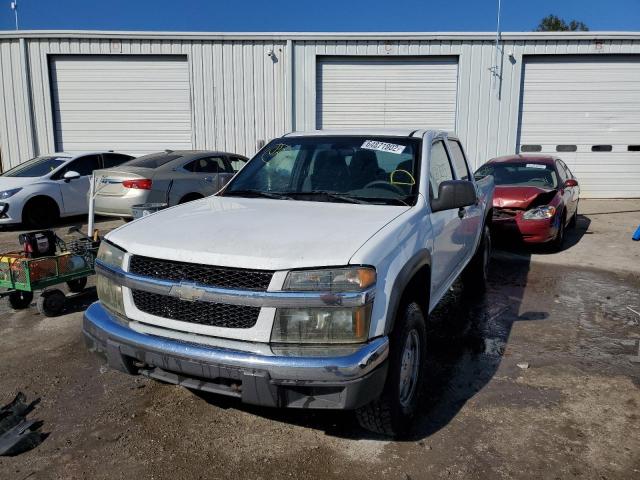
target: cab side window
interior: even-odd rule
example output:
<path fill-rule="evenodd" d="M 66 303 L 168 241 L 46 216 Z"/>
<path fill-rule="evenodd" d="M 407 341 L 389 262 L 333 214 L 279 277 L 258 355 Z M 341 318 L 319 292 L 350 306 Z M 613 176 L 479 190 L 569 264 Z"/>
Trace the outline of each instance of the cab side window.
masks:
<path fill-rule="evenodd" d="M 453 164 L 457 179 L 462 180 L 469 180 L 470 176 L 468 168 L 466 159 L 464 153 L 460 144 L 457 140 L 449 140 L 448 143 L 452 156 Z"/>
<path fill-rule="evenodd" d="M 445 181 L 453 180 L 453 174 L 450 160 L 445 147 L 444 142 L 440 140 L 433 143 L 431 153 L 429 176 L 430 188 L 430 195 L 433 200 L 438 198 L 440 184 Z"/>

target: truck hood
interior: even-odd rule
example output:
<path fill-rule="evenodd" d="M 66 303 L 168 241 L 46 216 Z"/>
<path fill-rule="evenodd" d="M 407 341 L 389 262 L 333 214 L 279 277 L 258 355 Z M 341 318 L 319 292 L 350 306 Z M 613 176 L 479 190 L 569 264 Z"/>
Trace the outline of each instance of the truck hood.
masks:
<path fill-rule="evenodd" d="M 379 230 L 411 207 L 279 200 L 212 196 L 158 212 L 123 226 L 107 235 L 107 239 L 134 254 L 179 261 L 232 267 L 277 270 L 308 267 L 346 265 L 355 252 Z"/>
<path fill-rule="evenodd" d="M 557 193 L 557 190 L 525 186 L 526 187 L 512 186 L 496 186 L 494 191 L 493 204 L 494 208 L 505 208 L 524 209 L 549 203 Z"/>

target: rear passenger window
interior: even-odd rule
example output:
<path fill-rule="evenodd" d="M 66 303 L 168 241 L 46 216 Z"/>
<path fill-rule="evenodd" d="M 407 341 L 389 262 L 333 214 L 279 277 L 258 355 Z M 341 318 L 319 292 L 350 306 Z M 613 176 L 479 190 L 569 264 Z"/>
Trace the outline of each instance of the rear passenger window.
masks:
<path fill-rule="evenodd" d="M 560 179 L 560 183 L 562 183 L 562 184 L 566 181 L 568 177 L 566 171 L 564 167 L 561 163 L 560 161 L 556 161 L 556 166 Z"/>
<path fill-rule="evenodd" d="M 230 157 L 231 166 L 232 166 L 234 172 L 238 172 L 246 163 L 247 160 L 239 157 Z"/>
<path fill-rule="evenodd" d="M 452 155 L 453 165 L 454 169 L 457 179 L 462 180 L 469 180 L 469 172 L 467 167 L 467 163 L 461 146 L 459 142 L 454 140 L 449 140 L 449 144 Z"/>
<path fill-rule="evenodd" d="M 453 180 L 453 175 L 450 160 L 444 145 L 443 141 L 437 141 L 432 146 L 429 177 L 431 198 L 436 199 L 438 198 L 440 184 L 445 181 Z"/>
<path fill-rule="evenodd" d="M 103 161 L 103 168 L 108 168 L 118 166 L 128 161 L 133 159 L 134 157 L 127 155 L 111 153 L 102 155 Z"/>
<path fill-rule="evenodd" d="M 75 160 L 70 163 L 56 174 L 56 179 L 61 179 L 64 175 L 66 173 L 70 171 L 74 171 L 80 174 L 80 176 L 86 176 L 91 175 L 93 171 L 100 168 L 100 159 L 99 155 L 86 155 L 88 156 L 81 157 Z"/>

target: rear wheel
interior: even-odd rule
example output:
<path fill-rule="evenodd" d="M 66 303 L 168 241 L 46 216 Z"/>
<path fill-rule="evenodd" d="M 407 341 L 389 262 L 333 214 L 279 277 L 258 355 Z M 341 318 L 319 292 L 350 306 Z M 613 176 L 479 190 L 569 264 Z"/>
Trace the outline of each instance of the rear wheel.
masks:
<path fill-rule="evenodd" d="M 189 202 L 203 198 L 205 198 L 201 195 L 196 193 L 191 193 L 186 195 L 180 199 L 179 204 L 183 204 Z"/>
<path fill-rule="evenodd" d="M 87 282 L 87 277 L 82 277 L 84 278 L 81 278 L 70 280 L 66 282 L 69 289 L 72 293 L 79 293 L 83 291 L 86 286 Z"/>
<path fill-rule="evenodd" d="M 14 309 L 18 310 L 27 308 L 31 303 L 33 299 L 33 292 L 14 290 L 9 295 L 9 300 L 10 306 Z"/>
<path fill-rule="evenodd" d="M 49 317 L 56 316 L 63 312 L 66 298 L 63 292 L 57 289 L 53 289 L 44 291 L 43 291 L 37 301 L 37 310 L 43 315 Z"/>
<path fill-rule="evenodd" d="M 481 293 L 485 291 L 487 287 L 492 245 L 489 225 L 485 225 L 483 229 L 481 240 L 474 255 L 466 267 L 462 274 L 462 278 L 466 292 Z"/>
<path fill-rule="evenodd" d="M 390 347 L 388 372 L 384 390 L 380 397 L 372 402 L 356 410 L 357 419 L 362 427 L 379 434 L 397 437 L 406 435 L 417 412 L 423 390 L 426 352 L 426 329 L 424 316 L 417 302 L 409 302 L 400 310 L 395 329 L 390 336 Z"/>
<path fill-rule="evenodd" d="M 28 201 L 23 209 L 22 216 L 23 223 L 32 228 L 47 228 L 52 226 L 59 220 L 60 214 L 59 209 L 55 201 L 48 197 L 37 197 Z"/>

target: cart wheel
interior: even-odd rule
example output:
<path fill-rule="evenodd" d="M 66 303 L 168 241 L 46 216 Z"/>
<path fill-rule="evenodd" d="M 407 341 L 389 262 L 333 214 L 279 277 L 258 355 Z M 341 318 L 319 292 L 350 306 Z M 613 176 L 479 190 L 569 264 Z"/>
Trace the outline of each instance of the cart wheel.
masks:
<path fill-rule="evenodd" d="M 66 282 L 69 289 L 72 293 L 79 293 L 83 291 L 86 286 L 87 282 L 87 278 L 85 277 L 84 277 L 72 280 Z"/>
<path fill-rule="evenodd" d="M 16 290 L 9 294 L 9 302 L 12 308 L 18 310 L 27 308 L 31 303 L 33 299 L 33 292 Z"/>
<path fill-rule="evenodd" d="M 57 289 L 43 291 L 37 301 L 37 309 L 43 316 L 51 317 L 59 315 L 62 311 L 64 307 L 66 298 L 63 292 Z"/>

